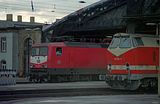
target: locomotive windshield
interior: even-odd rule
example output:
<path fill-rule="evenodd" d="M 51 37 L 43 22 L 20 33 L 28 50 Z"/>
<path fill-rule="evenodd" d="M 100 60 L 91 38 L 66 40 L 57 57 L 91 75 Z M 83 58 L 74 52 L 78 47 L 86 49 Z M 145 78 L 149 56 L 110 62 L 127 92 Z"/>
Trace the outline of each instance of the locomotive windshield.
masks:
<path fill-rule="evenodd" d="M 109 47 L 110 48 L 117 48 L 120 42 L 120 37 L 114 37 Z"/>
<path fill-rule="evenodd" d="M 130 48 L 131 46 L 131 39 L 128 37 L 121 37 L 120 43 L 119 47 L 122 48 Z"/>
<path fill-rule="evenodd" d="M 31 56 L 32 54 L 32 56 L 39 55 L 47 55 L 48 51 L 47 47 L 35 47 L 37 48 L 32 48 Z"/>
<path fill-rule="evenodd" d="M 131 40 L 129 36 L 115 36 L 112 41 L 109 47 L 110 48 L 118 48 L 116 47 L 123 48 L 130 48 L 131 46 Z"/>
<path fill-rule="evenodd" d="M 140 46 L 144 45 L 142 39 L 139 37 L 134 37 L 134 42 L 133 42 L 135 46 Z"/>
<path fill-rule="evenodd" d="M 47 55 L 48 50 L 47 47 L 42 47 L 41 49 L 40 47 L 39 55 Z"/>

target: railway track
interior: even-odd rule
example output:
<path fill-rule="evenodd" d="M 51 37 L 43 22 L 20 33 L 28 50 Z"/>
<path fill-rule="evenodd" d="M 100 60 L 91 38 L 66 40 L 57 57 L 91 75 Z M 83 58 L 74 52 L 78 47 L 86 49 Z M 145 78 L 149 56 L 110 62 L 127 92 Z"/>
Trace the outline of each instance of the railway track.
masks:
<path fill-rule="evenodd" d="M 51 89 L 35 90 L 26 90 L 10 91 L 0 91 L 0 101 L 16 100 L 19 99 L 26 98 L 43 97 L 58 97 L 75 96 L 84 96 L 101 95 L 125 95 L 142 94 L 156 94 L 157 92 L 156 90 L 152 90 L 148 91 L 140 89 L 135 91 L 129 91 L 119 90 L 115 90 L 108 88 L 79 88 L 75 89 Z"/>

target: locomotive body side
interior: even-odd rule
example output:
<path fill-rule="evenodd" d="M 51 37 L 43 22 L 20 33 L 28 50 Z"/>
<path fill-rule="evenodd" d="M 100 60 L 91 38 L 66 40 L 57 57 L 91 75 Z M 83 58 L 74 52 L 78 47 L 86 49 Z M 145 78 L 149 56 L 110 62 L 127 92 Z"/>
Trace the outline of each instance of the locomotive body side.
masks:
<path fill-rule="evenodd" d="M 107 74 L 106 82 L 112 87 L 110 88 L 119 89 L 135 90 L 138 89 L 140 87 L 157 87 L 157 75 L 159 67 L 159 47 L 157 43 L 157 39 L 159 38 L 155 38 L 152 36 L 141 36 L 132 34 L 120 34 L 117 36 L 116 34 L 115 38 L 119 38 L 116 40 L 119 40 L 119 43 L 115 43 L 117 44 L 117 47 L 111 47 L 113 46 L 113 42 L 112 42 L 110 47 L 109 48 L 110 54 L 108 54 L 108 70 L 109 74 Z"/>
<path fill-rule="evenodd" d="M 48 44 L 48 48 L 47 63 L 46 68 L 41 67 L 37 67 L 30 69 L 33 70 L 39 70 L 34 73 L 34 74 L 38 74 L 36 76 L 40 77 L 35 79 L 38 80 L 44 79 L 46 80 L 59 82 L 62 81 L 68 81 L 87 80 L 99 80 L 99 75 L 105 75 L 107 62 L 105 55 L 107 50 L 106 48 L 102 48 L 100 45 L 92 44 L 85 44 L 87 43 L 82 44 L 72 43 L 73 44 L 67 43 L 68 44 L 62 43 L 51 43 L 53 44 Z M 39 74 L 43 71 L 44 71 L 43 75 Z M 42 66 L 41 64 L 38 65 Z"/>

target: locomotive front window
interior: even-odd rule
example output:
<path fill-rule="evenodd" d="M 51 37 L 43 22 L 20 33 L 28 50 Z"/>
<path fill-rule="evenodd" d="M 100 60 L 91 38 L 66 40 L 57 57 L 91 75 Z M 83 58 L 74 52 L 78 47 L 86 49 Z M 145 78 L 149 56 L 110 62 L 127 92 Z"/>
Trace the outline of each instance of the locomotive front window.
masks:
<path fill-rule="evenodd" d="M 135 37 L 136 42 L 138 46 L 140 46 L 144 45 L 142 39 L 139 37 Z"/>
<path fill-rule="evenodd" d="M 109 47 L 110 48 L 117 48 L 119 44 L 120 40 L 120 37 L 114 37 Z"/>
<path fill-rule="evenodd" d="M 47 55 L 48 51 L 47 47 L 41 47 L 40 50 L 39 55 Z"/>
<path fill-rule="evenodd" d="M 122 48 L 130 48 L 131 46 L 131 39 L 128 37 L 121 37 L 121 39 L 119 47 Z"/>
<path fill-rule="evenodd" d="M 34 56 L 39 54 L 39 48 L 32 48 L 31 55 Z"/>
<path fill-rule="evenodd" d="M 35 47 L 37 48 L 32 48 L 31 56 L 32 54 L 32 56 L 39 55 L 47 55 L 48 51 L 47 47 Z"/>

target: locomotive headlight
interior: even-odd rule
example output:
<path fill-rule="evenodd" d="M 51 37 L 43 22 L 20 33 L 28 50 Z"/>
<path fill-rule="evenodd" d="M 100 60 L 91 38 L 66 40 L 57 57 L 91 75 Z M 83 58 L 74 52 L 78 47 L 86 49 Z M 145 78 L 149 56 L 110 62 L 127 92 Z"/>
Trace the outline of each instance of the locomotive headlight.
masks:
<path fill-rule="evenodd" d="M 111 64 L 108 64 L 108 70 L 111 70 L 112 66 Z"/>
<path fill-rule="evenodd" d="M 47 64 L 45 64 L 41 66 L 44 68 L 47 68 Z"/>
<path fill-rule="evenodd" d="M 130 68 L 130 67 L 129 63 L 126 63 L 126 69 L 129 70 Z"/>
<path fill-rule="evenodd" d="M 33 68 L 33 64 L 30 64 L 30 68 Z"/>

